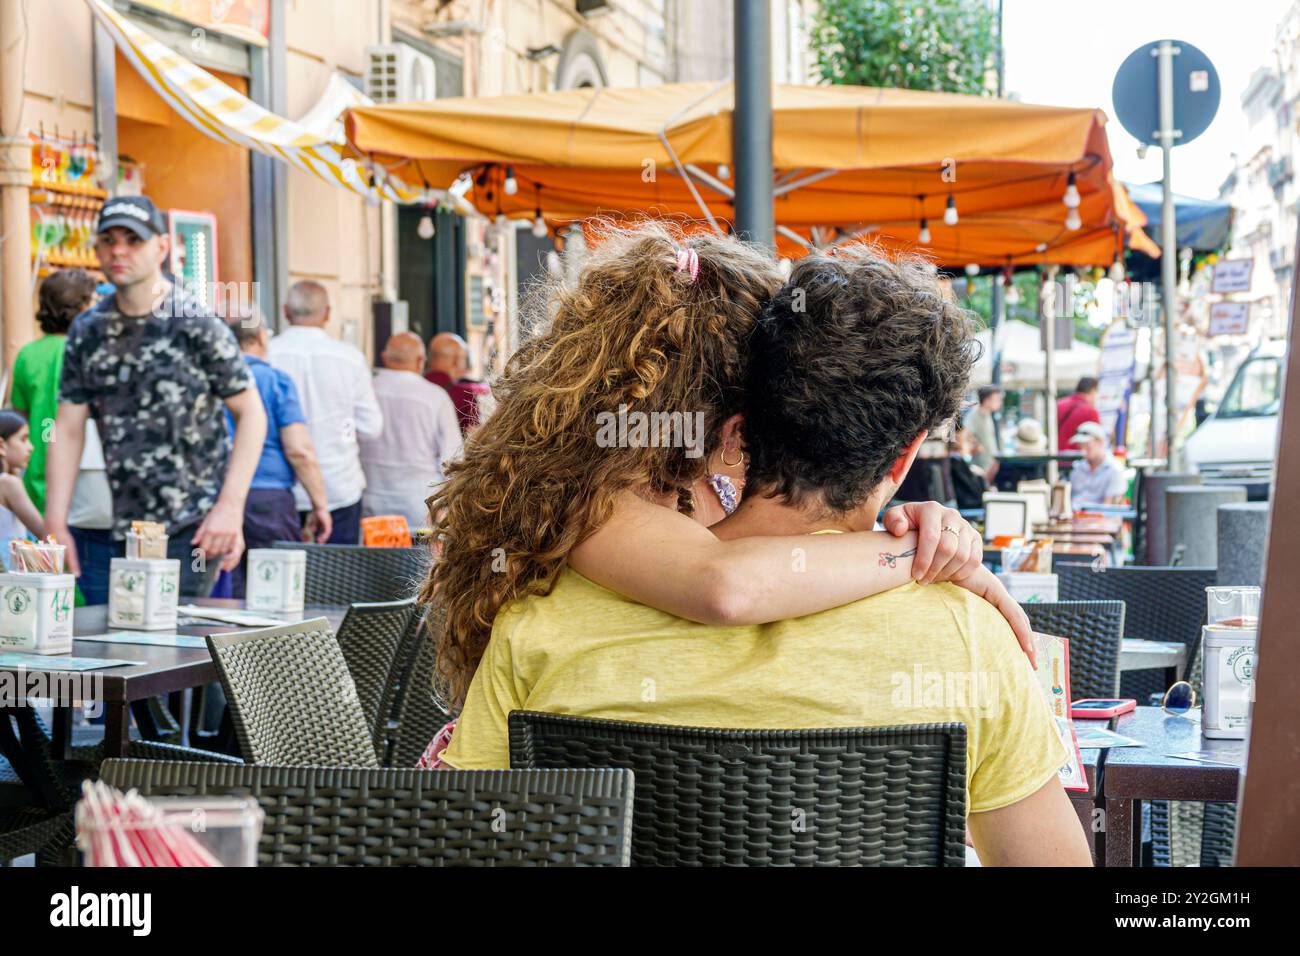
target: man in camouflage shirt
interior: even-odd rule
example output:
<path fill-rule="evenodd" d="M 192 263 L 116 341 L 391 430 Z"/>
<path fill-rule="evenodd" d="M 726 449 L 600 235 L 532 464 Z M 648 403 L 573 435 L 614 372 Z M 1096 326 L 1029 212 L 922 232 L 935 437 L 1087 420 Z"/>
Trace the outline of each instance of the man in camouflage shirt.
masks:
<path fill-rule="evenodd" d="M 190 594 L 209 557 L 228 569 L 237 564 L 243 549 L 242 527 L 244 503 L 266 434 L 265 412 L 232 333 L 221 321 L 162 275 L 170 240 L 160 212 L 145 196 L 110 199 L 101 212 L 95 249 L 114 292 L 73 321 L 66 343 L 55 435 L 48 461 L 46 528 L 68 547 L 68 561 L 90 603 L 107 601 L 108 560 L 122 554 L 122 543 L 133 519 L 164 523 L 169 535 L 168 556 L 181 559 L 181 592 Z M 70 532 L 66 518 L 83 446 L 85 420 L 93 415 L 101 435 L 113 501 L 113 530 Z M 229 409 L 236 425 L 232 451 L 222 410 Z"/>

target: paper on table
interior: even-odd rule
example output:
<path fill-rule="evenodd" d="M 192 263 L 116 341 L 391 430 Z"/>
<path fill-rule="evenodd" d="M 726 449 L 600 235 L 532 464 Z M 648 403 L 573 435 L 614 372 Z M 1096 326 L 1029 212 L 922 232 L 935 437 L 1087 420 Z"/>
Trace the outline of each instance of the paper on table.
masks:
<path fill-rule="evenodd" d="M 0 652 L 0 668 L 24 669 L 30 671 L 83 671 L 133 665 L 141 662 L 124 660 L 59 656 L 49 656 L 11 652 Z"/>
<path fill-rule="evenodd" d="M 187 604 L 178 606 L 178 612 L 191 617 L 231 624 L 260 627 L 269 626 L 276 626 L 286 623 L 283 619 L 265 616 L 234 609 L 213 608 L 200 606 L 192 604 Z"/>
<path fill-rule="evenodd" d="M 1112 747 L 1145 746 L 1141 741 L 1121 735 L 1107 729 L 1098 727 L 1088 727 L 1075 724 L 1076 739 L 1080 749 L 1096 749 Z"/>
<path fill-rule="evenodd" d="M 206 648 L 206 639 L 200 636 L 172 634 L 164 632 L 148 632 L 121 630 L 102 634 L 78 636 L 76 640 L 94 642 L 159 646 L 166 646 L 201 649 Z"/>
<path fill-rule="evenodd" d="M 1168 755 L 1171 757 L 1240 768 L 1244 765 L 1245 749 L 1226 749 L 1222 750 L 1206 750 L 1181 753 Z"/>

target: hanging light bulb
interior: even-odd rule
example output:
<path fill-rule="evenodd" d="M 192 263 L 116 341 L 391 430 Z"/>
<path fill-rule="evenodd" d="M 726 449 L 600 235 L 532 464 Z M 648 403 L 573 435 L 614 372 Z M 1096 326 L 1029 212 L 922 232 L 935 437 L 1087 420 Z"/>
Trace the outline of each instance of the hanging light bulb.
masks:
<path fill-rule="evenodd" d="M 511 196 L 515 195 L 518 190 L 518 183 L 512 166 L 507 166 L 506 177 L 504 183 L 504 191 L 506 195 Z"/>
<path fill-rule="evenodd" d="M 977 276 L 980 271 L 980 266 L 975 263 L 970 263 L 965 266 L 965 272 L 967 276 L 972 278 Z"/>
<path fill-rule="evenodd" d="M 546 223 L 539 209 L 532 227 L 532 235 L 537 238 L 544 238 L 548 231 Z"/>
<path fill-rule="evenodd" d="M 1063 199 L 1064 205 L 1071 209 L 1075 209 L 1079 207 L 1081 199 L 1077 186 L 1076 174 L 1072 171 L 1068 177 L 1068 184 Z"/>
<path fill-rule="evenodd" d="M 1067 215 L 1065 221 L 1065 227 L 1073 232 L 1081 228 L 1082 220 L 1078 210 L 1072 208 Z"/>
<path fill-rule="evenodd" d="M 417 234 L 421 240 L 431 240 L 435 234 L 435 224 L 432 216 L 427 210 L 420 220 L 417 226 Z"/>
<path fill-rule="evenodd" d="M 1021 301 L 1021 295 L 1019 290 L 1014 283 L 1008 283 L 1006 288 L 1005 299 L 1006 304 L 1010 307 L 1018 305 Z"/>
<path fill-rule="evenodd" d="M 959 221 L 959 217 L 955 201 L 955 197 L 951 194 L 949 194 L 943 218 L 946 225 L 951 226 L 956 226 Z"/>
<path fill-rule="evenodd" d="M 931 233 L 928 227 L 928 221 L 923 218 L 920 221 L 920 229 L 918 235 L 918 242 L 922 244 L 929 244 L 932 238 Z"/>
<path fill-rule="evenodd" d="M 1119 283 L 1124 281 L 1126 275 L 1124 267 L 1120 257 L 1117 255 L 1109 270 L 1108 275 L 1112 282 Z"/>
<path fill-rule="evenodd" d="M 725 163 L 720 163 L 717 167 L 716 174 L 718 179 L 724 181 L 731 179 L 731 171 L 729 165 Z"/>
<path fill-rule="evenodd" d="M 1048 244 L 1045 242 L 1041 242 L 1035 247 L 1035 251 L 1040 254 L 1046 252 L 1048 248 Z"/>

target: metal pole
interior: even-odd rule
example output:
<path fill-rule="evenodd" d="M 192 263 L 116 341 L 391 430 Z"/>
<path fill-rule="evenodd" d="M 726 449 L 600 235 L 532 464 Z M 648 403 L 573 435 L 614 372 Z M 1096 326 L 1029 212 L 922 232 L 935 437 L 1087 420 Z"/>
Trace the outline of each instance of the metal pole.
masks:
<path fill-rule="evenodd" d="M 770 0 L 734 0 L 735 71 L 735 96 L 733 138 L 733 162 L 736 186 L 735 209 L 737 234 L 751 241 L 773 247 L 775 230 L 773 188 L 771 77 L 771 21 Z"/>
<path fill-rule="evenodd" d="M 1162 235 L 1162 306 L 1164 319 L 1166 376 L 1166 425 L 1167 467 L 1171 472 L 1178 468 L 1175 445 L 1176 408 L 1176 375 L 1174 367 L 1177 282 L 1176 222 L 1171 180 L 1171 153 L 1176 139 L 1181 135 L 1174 127 L 1173 57 L 1178 51 L 1169 40 L 1160 41 L 1158 48 L 1158 73 L 1160 129 L 1158 135 L 1161 143 L 1163 168 Z"/>
<path fill-rule="evenodd" d="M 1054 358 L 1057 290 L 1056 285 L 1057 265 L 1049 265 L 1045 271 L 1045 280 L 1041 296 L 1040 320 L 1043 324 L 1043 341 L 1045 356 L 1045 419 L 1048 455 L 1056 455 L 1058 447 L 1058 428 L 1056 398 L 1057 389 Z M 1054 458 L 1047 462 L 1046 477 L 1049 484 L 1056 483 L 1058 476 L 1058 465 Z"/>
<path fill-rule="evenodd" d="M 1002 277 L 996 274 L 993 278 L 991 309 L 990 333 L 991 365 L 991 384 L 1000 385 L 1002 375 L 1001 362 L 1001 350 L 999 346 L 999 335 L 1005 319 L 1005 288 L 998 280 Z"/>

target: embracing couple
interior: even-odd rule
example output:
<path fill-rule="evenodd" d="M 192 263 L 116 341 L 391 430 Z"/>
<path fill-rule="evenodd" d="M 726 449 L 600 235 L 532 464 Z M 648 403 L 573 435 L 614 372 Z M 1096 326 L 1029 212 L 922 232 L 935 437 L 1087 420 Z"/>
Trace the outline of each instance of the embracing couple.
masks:
<path fill-rule="evenodd" d="M 546 321 L 513 357 L 497 391 L 499 404 L 430 502 L 440 548 L 421 597 L 437 607 L 439 688 L 460 716 L 449 742 L 436 740 L 427 756 L 464 769 L 508 767 L 508 713 L 517 709 L 690 726 L 799 729 L 960 721 L 968 732 L 967 795 L 970 834 L 984 864 L 1090 864 L 1086 838 L 1056 773 L 1066 757 L 1026 656 L 1031 639 L 1025 615 L 980 561 L 979 539 L 955 512 L 933 504 L 891 509 L 873 529 L 927 436 L 956 419 L 976 354 L 970 318 L 947 297 L 931 264 L 860 247 L 798 261 L 784 285 L 771 257 L 731 238 L 682 235 L 656 223 L 625 230 L 610 229 L 571 283 L 553 288 Z M 689 442 L 609 441 L 609 415 L 703 415 L 703 453 Z M 929 693 L 932 675 L 978 692 Z"/>

